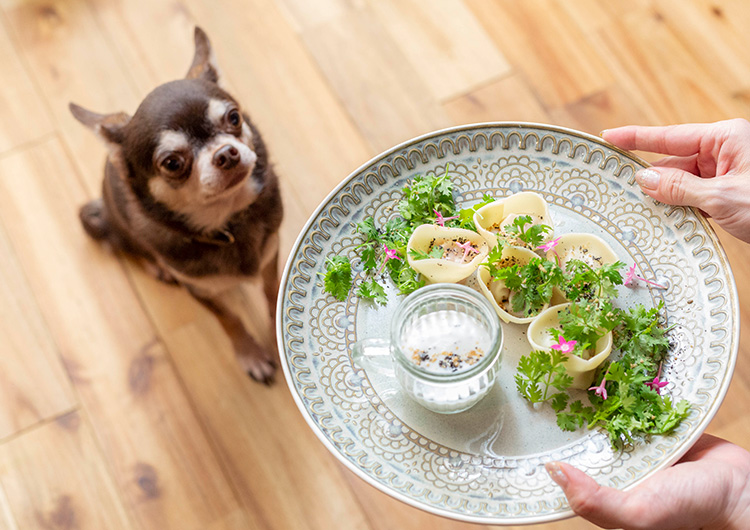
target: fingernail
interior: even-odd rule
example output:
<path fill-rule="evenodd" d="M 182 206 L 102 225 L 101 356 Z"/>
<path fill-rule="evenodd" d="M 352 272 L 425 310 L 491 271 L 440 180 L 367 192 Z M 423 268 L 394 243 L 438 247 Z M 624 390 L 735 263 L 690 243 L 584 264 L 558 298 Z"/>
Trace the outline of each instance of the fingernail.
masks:
<path fill-rule="evenodd" d="M 548 462 L 544 465 L 546 470 L 554 482 L 560 486 L 564 488 L 568 483 L 568 479 L 567 475 L 563 472 L 562 467 L 558 462 Z"/>
<path fill-rule="evenodd" d="M 606 130 L 602 130 L 599 134 L 600 137 L 603 137 L 608 131 L 608 129 L 604 129 Z"/>
<path fill-rule="evenodd" d="M 658 189 L 659 185 L 660 175 L 656 170 L 648 168 L 650 169 L 643 169 L 639 171 L 635 174 L 636 179 L 639 185 L 643 188 L 654 190 Z"/>

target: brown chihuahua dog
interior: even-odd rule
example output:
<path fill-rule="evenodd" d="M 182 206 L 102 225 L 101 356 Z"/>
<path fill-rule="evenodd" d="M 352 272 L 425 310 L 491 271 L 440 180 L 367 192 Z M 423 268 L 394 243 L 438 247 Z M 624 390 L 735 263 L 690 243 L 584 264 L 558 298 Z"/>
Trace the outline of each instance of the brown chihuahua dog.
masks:
<path fill-rule="evenodd" d="M 165 83 L 149 93 L 132 117 L 122 113 L 101 115 L 71 104 L 70 109 L 76 119 L 96 132 L 110 147 L 104 176 L 102 197 L 84 205 L 79 212 L 83 227 L 90 236 L 142 261 L 148 271 L 160 280 L 185 286 L 194 297 L 215 314 L 230 338 L 241 366 L 256 380 L 269 384 L 275 371 L 275 361 L 246 330 L 241 320 L 220 295 L 243 281 L 261 279 L 273 320 L 278 290 L 278 230 L 282 217 L 282 206 L 277 178 L 270 165 L 267 152 L 261 136 L 234 98 L 218 86 L 218 73 L 208 38 L 200 28 L 195 28 L 195 56 L 185 79 Z"/>

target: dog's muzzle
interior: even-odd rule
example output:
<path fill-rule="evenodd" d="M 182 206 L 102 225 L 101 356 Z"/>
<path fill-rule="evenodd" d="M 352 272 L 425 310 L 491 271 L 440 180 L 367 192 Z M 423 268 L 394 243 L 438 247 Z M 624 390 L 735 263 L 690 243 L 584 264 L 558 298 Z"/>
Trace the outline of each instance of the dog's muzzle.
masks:
<path fill-rule="evenodd" d="M 214 154 L 212 161 L 213 164 L 216 168 L 224 170 L 230 170 L 237 166 L 241 160 L 241 156 L 239 151 L 235 146 L 227 144 L 218 149 Z"/>

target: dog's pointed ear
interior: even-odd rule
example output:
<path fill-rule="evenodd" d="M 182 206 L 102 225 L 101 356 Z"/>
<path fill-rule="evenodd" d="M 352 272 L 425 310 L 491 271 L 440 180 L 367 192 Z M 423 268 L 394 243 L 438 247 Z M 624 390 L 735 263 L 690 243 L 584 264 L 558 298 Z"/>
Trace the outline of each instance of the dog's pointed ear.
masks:
<path fill-rule="evenodd" d="M 101 114 L 85 109 L 73 103 L 69 103 L 69 108 L 74 117 L 85 126 L 91 129 L 108 144 L 121 144 L 124 140 L 124 129 L 130 120 L 130 116 L 125 113 Z"/>
<path fill-rule="evenodd" d="M 196 26 L 194 34 L 195 48 L 195 54 L 191 65 L 186 77 L 188 79 L 203 79 L 214 83 L 218 83 L 219 77 L 219 71 L 208 36 L 201 28 Z"/>

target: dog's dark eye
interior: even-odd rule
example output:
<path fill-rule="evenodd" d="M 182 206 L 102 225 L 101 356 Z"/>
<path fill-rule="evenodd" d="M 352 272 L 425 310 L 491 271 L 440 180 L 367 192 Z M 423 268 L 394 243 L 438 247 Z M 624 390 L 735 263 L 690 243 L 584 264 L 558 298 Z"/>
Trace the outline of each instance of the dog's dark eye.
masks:
<path fill-rule="evenodd" d="M 240 113 L 237 109 L 232 109 L 227 115 L 227 119 L 229 124 L 234 127 L 239 127 L 242 122 L 242 117 Z"/>
<path fill-rule="evenodd" d="M 166 170 L 171 173 L 177 173 L 181 172 L 185 165 L 184 157 L 174 154 L 168 156 L 161 162 L 161 166 Z"/>

